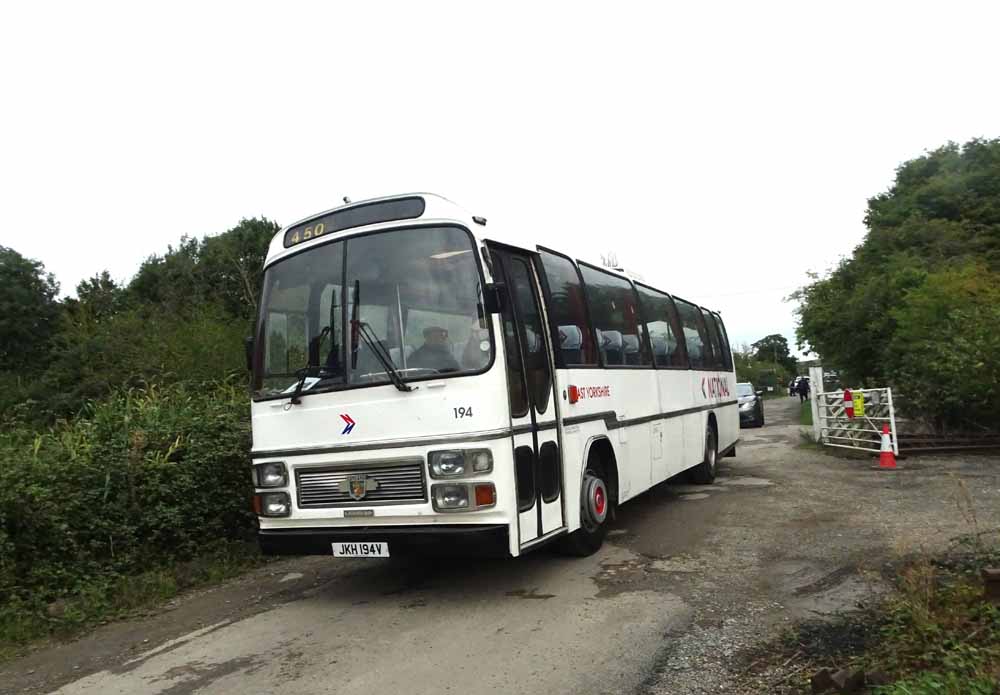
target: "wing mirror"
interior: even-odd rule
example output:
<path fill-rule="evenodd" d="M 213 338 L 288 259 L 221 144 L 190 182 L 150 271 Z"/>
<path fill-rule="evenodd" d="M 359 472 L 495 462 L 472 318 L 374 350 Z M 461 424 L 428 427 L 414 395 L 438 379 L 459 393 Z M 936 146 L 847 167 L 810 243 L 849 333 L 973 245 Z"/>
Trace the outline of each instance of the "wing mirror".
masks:
<path fill-rule="evenodd" d="M 253 371 L 254 337 L 246 337 L 244 343 L 246 363 L 246 367 L 248 371 Z"/>
<path fill-rule="evenodd" d="M 755 392 L 758 397 L 763 397 L 764 393 L 764 391 L 763 390 L 759 390 Z"/>
<path fill-rule="evenodd" d="M 505 308 L 507 295 L 506 286 L 502 283 L 490 283 L 485 286 L 483 293 L 483 300 L 486 311 L 490 314 L 500 313 Z"/>

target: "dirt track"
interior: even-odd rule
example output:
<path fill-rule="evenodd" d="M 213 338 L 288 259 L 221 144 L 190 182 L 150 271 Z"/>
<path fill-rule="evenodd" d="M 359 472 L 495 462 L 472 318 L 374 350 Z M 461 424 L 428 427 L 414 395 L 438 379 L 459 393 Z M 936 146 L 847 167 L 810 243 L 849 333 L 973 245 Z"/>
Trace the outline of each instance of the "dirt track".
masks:
<path fill-rule="evenodd" d="M 502 688 L 521 693 L 740 693 L 734 681 L 745 671 L 747 653 L 795 621 L 850 609 L 858 598 L 880 590 L 879 572 L 887 561 L 913 550 L 942 548 L 956 535 L 1000 526 L 1000 458 L 978 456 L 913 459 L 896 474 L 872 471 L 868 460 L 847 460 L 801 445 L 797 398 L 767 402 L 767 426 L 743 431 L 737 458 L 725 460 L 715 486 L 663 485 L 622 507 L 605 548 L 594 557 L 576 561 L 542 552 L 511 561 L 413 562 L 308 558 L 277 563 L 235 582 L 184 597 L 154 616 L 103 627 L 84 639 L 38 652 L 0 667 L 0 692 L 123 693 L 369 693 L 479 693 Z"/>

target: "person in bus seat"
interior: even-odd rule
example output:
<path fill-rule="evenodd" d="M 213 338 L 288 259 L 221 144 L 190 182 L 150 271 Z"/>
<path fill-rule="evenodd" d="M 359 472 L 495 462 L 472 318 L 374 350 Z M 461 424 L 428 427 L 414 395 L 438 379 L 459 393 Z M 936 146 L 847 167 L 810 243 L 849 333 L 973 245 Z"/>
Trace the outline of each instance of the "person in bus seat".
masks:
<path fill-rule="evenodd" d="M 477 371 L 485 367 L 489 356 L 489 331 L 478 318 L 477 319 L 472 322 L 468 339 L 461 356 L 461 362 L 463 369 L 471 371 Z M 486 348 L 482 347 L 485 342 Z"/>
<path fill-rule="evenodd" d="M 429 326 L 423 330 L 424 344 L 414 352 L 407 360 L 407 367 L 431 369 L 441 372 L 459 371 L 461 367 L 452 352 L 448 338 L 448 330 L 437 326 Z"/>

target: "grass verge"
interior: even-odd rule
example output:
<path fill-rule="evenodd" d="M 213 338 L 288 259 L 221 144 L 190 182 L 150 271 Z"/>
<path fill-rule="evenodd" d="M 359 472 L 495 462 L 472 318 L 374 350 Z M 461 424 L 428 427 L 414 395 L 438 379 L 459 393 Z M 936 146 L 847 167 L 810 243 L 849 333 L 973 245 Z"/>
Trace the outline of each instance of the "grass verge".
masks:
<path fill-rule="evenodd" d="M 800 424 L 806 426 L 813 426 L 813 420 L 810 401 L 805 401 L 801 403 L 800 420 Z"/>
<path fill-rule="evenodd" d="M 943 558 L 920 557 L 908 560 L 895 570 L 893 593 L 876 604 L 863 606 L 860 612 L 837 617 L 833 620 L 801 624 L 777 642 L 766 646 L 748 670 L 747 683 L 769 682 L 768 692 L 786 694 L 811 692 L 809 678 L 822 668 L 862 670 L 871 680 L 883 683 L 858 691 L 878 695 L 986 695 L 1000 692 L 1000 606 L 985 599 L 980 572 L 985 567 L 1000 567 L 1000 551 L 987 549 L 967 539 L 963 552 Z"/>
<path fill-rule="evenodd" d="M 939 561 L 920 559 L 903 568 L 900 574 L 897 591 L 884 605 L 885 620 L 879 643 L 859 660 L 863 666 L 883 670 L 896 679 L 894 683 L 874 690 L 880 695 L 904 695 L 930 693 L 954 695 L 985 695 L 998 692 L 1000 685 L 1000 606 L 984 599 L 980 570 L 986 566 L 995 567 L 1000 563 L 1000 557 L 995 551 Z"/>
<path fill-rule="evenodd" d="M 130 576 L 109 576 L 96 579 L 80 586 L 73 595 L 41 606 L 15 601 L 0 605 L 0 662 L 8 660 L 49 639 L 64 639 L 73 637 L 95 626 L 150 610 L 189 589 L 210 585 L 239 575 L 268 561 L 260 554 L 256 543 L 227 542 L 209 549 L 197 558 Z"/>

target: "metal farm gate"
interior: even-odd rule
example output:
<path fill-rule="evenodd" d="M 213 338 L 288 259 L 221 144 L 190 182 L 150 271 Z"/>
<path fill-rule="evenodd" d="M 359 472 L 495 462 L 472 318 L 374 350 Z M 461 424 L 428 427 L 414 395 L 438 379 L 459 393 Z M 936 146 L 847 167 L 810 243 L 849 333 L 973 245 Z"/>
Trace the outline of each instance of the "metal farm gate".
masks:
<path fill-rule="evenodd" d="M 893 451 L 896 456 L 899 452 L 895 417 L 891 388 L 873 389 L 850 389 L 855 416 L 850 416 L 844 390 L 815 394 L 816 434 L 823 445 L 876 453 L 880 452 L 883 426 L 888 425 Z"/>

